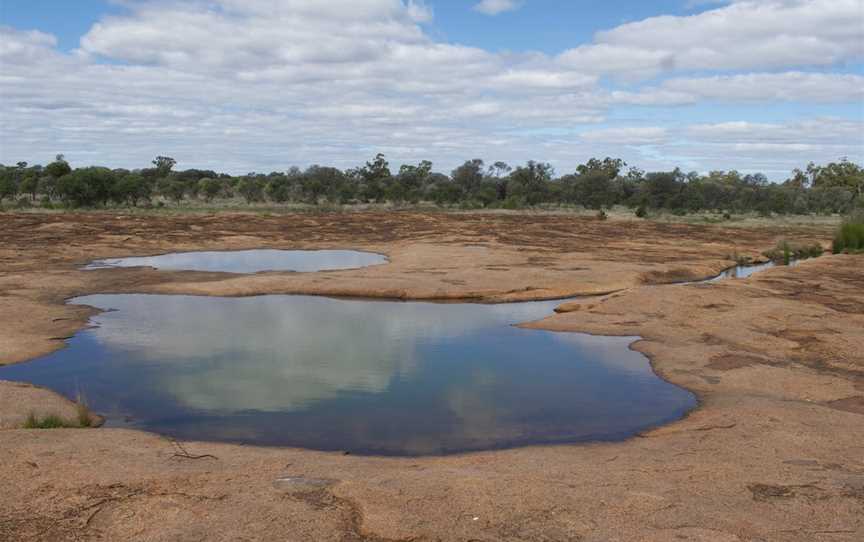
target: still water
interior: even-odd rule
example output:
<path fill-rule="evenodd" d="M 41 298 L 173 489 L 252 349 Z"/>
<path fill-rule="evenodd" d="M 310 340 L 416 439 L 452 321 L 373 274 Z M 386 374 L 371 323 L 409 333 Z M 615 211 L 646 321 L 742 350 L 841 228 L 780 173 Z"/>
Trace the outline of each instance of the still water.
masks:
<path fill-rule="evenodd" d="M 537 444 L 625 438 L 641 430 L 678 419 L 697 404 L 694 395 L 655 376 L 644 356 L 627 348 L 634 339 L 518 329 L 511 324 L 547 317 L 559 301 L 495 305 L 376 301 L 276 295 L 242 298 L 145 295 L 92 295 L 71 301 L 107 310 L 93 318 L 94 326 L 69 339 L 67 348 L 33 362 L 0 368 L 0 379 L 19 380 L 46 386 L 70 396 L 83 391 L 94 410 L 107 416 L 109 426 L 130 426 L 185 439 L 226 441 L 391 455 L 426 455 Z"/>
<path fill-rule="evenodd" d="M 728 269 L 724 271 L 717 276 L 704 281 L 696 281 L 699 282 L 717 282 L 726 279 L 744 279 L 754 274 L 774 267 L 779 265 L 783 265 L 772 261 L 756 264 L 739 265 Z M 794 266 L 798 265 L 799 261 L 793 260 L 784 265 Z"/>
<path fill-rule="evenodd" d="M 379 254 L 348 250 L 287 250 L 258 249 L 238 251 L 211 251 L 175 253 L 146 257 L 133 257 L 99 260 L 93 262 L 84 269 L 98 269 L 118 267 L 148 267 L 167 270 L 183 270 L 238 273 L 254 273 L 264 271 L 284 271 L 307 272 L 352 269 L 387 263 L 387 258 Z"/>

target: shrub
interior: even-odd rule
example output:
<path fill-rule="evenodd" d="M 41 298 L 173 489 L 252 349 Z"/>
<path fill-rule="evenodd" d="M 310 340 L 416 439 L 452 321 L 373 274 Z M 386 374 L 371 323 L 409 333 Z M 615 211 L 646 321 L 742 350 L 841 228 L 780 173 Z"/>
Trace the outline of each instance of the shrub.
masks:
<path fill-rule="evenodd" d="M 79 392 L 76 399 L 76 416 L 79 427 L 90 427 L 94 425 L 94 420 L 92 416 L 85 397 Z"/>
<path fill-rule="evenodd" d="M 29 429 L 81 428 L 94 427 L 95 421 L 83 395 L 79 393 L 76 399 L 76 416 L 74 420 L 65 419 L 56 414 L 49 414 L 41 418 L 32 412 L 29 413 L 22 428 Z"/>
<path fill-rule="evenodd" d="M 521 197 L 515 196 L 509 196 L 501 205 L 501 209 L 514 210 L 519 209 L 525 207 L 525 202 Z"/>
<path fill-rule="evenodd" d="M 864 212 L 857 212 L 845 220 L 838 230 L 835 236 L 832 247 L 833 253 L 837 254 L 845 252 L 849 253 L 854 252 L 864 251 Z"/>
<path fill-rule="evenodd" d="M 776 247 L 770 250 L 763 252 L 763 255 L 775 262 L 785 265 L 789 265 L 794 260 L 813 258 L 821 256 L 825 251 L 819 242 L 805 245 L 793 243 L 785 240 L 779 242 Z"/>
<path fill-rule="evenodd" d="M 745 265 L 749 265 L 752 263 L 752 259 L 750 256 L 739 254 L 737 250 L 730 255 L 726 257 L 729 259 L 735 261 L 737 265 L 741 266 Z"/>
<path fill-rule="evenodd" d="M 59 416 L 54 414 L 50 414 L 40 418 L 38 416 L 31 412 L 25 421 L 23 428 L 28 429 L 49 429 L 70 427 L 74 427 L 74 426 Z"/>
<path fill-rule="evenodd" d="M 98 205 L 103 205 L 110 199 L 117 176 L 110 169 L 98 167 L 79 168 L 58 180 L 57 189 L 58 194 L 63 201 L 72 207 L 82 207 Z"/>
<path fill-rule="evenodd" d="M 596 216 L 598 220 L 604 221 L 608 219 L 608 215 L 603 209 L 599 210 Z"/>
<path fill-rule="evenodd" d="M 635 212 L 635 216 L 639 218 L 646 218 L 648 214 L 647 207 L 643 204 L 638 207 Z"/>

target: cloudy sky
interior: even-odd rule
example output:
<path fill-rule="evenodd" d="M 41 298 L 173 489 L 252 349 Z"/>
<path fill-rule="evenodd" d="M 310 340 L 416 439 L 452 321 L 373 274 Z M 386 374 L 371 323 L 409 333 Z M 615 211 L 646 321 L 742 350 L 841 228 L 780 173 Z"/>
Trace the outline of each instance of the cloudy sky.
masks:
<path fill-rule="evenodd" d="M 442 172 L 471 157 L 517 164 L 532 159 L 551 162 L 561 175 L 593 156 L 616 156 L 644 169 L 760 171 L 781 181 L 792 168 L 844 157 L 864 163 L 864 0 L 423 0 L 0 0 L 0 163 L 45 163 L 61 152 L 76 166 L 145 167 L 157 153 L 176 157 L 180 167 L 212 168 L 236 174 L 273 171 L 317 163 L 351 168 L 381 151 L 395 164 L 431 159 Z"/>

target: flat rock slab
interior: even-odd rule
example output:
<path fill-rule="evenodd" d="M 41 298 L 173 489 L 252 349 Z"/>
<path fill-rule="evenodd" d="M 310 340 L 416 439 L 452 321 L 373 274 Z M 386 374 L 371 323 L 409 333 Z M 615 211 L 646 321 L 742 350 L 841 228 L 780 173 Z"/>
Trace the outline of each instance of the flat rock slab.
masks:
<path fill-rule="evenodd" d="M 339 480 L 320 478 L 308 478 L 296 476 L 288 476 L 275 479 L 273 484 L 276 489 L 289 493 L 304 493 L 322 490 L 331 487 L 336 484 Z"/>

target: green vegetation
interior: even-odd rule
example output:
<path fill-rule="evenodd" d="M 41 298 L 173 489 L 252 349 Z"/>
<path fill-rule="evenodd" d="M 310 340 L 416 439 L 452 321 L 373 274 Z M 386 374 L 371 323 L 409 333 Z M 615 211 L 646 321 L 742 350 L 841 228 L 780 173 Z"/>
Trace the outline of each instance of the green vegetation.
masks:
<path fill-rule="evenodd" d="M 789 265 L 794 260 L 813 258 L 818 257 L 823 255 L 824 249 L 820 244 L 816 243 L 806 245 L 798 244 L 783 240 L 778 243 L 775 248 L 764 252 L 763 255 L 775 262 L 785 265 Z"/>
<path fill-rule="evenodd" d="M 732 214 L 753 213 L 766 217 L 797 214 L 846 214 L 864 208 L 864 168 L 845 159 L 819 167 L 812 163 L 803 170 L 795 170 L 784 183 L 769 183 L 762 174 L 742 174 L 736 171 L 716 171 L 704 174 L 675 171 L 646 173 L 633 167 L 625 171 L 626 162 L 614 158 L 592 159 L 576 168 L 575 172 L 557 177 L 550 164 L 532 161 L 514 168 L 500 161 L 488 166 L 480 159 L 469 160 L 448 175 L 434 171 L 430 161 L 404 166 L 394 173 L 384 155 L 379 154 L 362 166 L 346 170 L 316 165 L 303 170 L 294 167 L 286 171 L 233 176 L 209 170 L 190 169 L 175 172 L 176 160 L 159 155 L 148 168 L 129 170 L 93 166 L 73 169 L 60 154 L 51 164 L 30 166 L 25 161 L 12 166 L 0 166 L 0 206 L 6 200 L 18 208 L 37 206 L 44 208 L 181 207 L 196 202 L 218 207 L 219 203 L 242 199 L 245 205 L 291 205 L 324 206 L 389 203 L 396 206 L 425 204 L 462 209 L 512 209 L 555 206 L 579 207 L 598 213 L 623 205 L 641 219 L 667 212 L 677 216 L 702 213 L 716 213 L 709 221 L 731 220 Z"/>
<path fill-rule="evenodd" d="M 836 233 L 832 248 L 833 253 L 837 254 L 845 252 L 850 253 L 864 251 L 864 211 L 859 211 L 845 220 Z"/>
<path fill-rule="evenodd" d="M 40 418 L 38 416 L 31 412 L 28 416 L 23 426 L 26 429 L 44 429 L 67 428 L 78 427 L 78 425 L 70 421 L 66 420 L 55 414 L 50 414 Z"/>
<path fill-rule="evenodd" d="M 741 266 L 745 265 L 749 265 L 753 263 L 752 257 L 745 255 L 739 254 L 737 251 L 728 256 L 728 259 L 735 261 L 737 265 Z"/>
<path fill-rule="evenodd" d="M 94 420 L 91 412 L 87 404 L 85 397 L 79 392 L 76 398 L 76 416 L 79 427 L 92 427 L 94 424 Z"/>
<path fill-rule="evenodd" d="M 22 428 L 30 429 L 80 428 L 94 427 L 95 421 L 83 395 L 79 394 L 76 399 L 75 405 L 76 409 L 76 418 L 72 420 L 65 419 L 56 414 L 49 414 L 39 418 L 34 412 L 29 413 Z"/>

